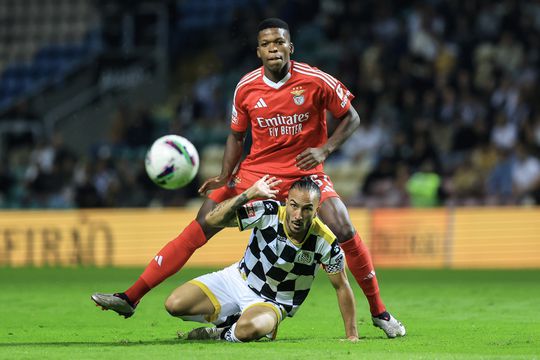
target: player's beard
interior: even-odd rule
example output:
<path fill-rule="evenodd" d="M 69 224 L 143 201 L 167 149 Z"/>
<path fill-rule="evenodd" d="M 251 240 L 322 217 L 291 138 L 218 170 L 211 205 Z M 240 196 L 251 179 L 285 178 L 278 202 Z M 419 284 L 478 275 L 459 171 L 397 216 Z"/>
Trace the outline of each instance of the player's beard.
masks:
<path fill-rule="evenodd" d="M 299 221 L 295 221 L 289 220 L 288 225 L 288 232 L 300 241 L 304 236 L 306 231 L 309 227 L 310 226 L 310 222 L 303 223 L 305 222 L 301 220 Z"/>

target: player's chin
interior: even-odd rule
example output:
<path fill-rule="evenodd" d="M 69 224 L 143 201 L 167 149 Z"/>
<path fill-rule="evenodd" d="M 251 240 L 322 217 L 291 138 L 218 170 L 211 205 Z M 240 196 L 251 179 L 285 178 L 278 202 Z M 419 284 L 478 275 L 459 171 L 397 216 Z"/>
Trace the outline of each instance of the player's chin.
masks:
<path fill-rule="evenodd" d="M 271 60 L 267 60 L 266 63 L 266 67 L 271 70 L 274 71 L 278 71 L 282 69 L 284 63 L 282 59 L 275 59 Z"/>

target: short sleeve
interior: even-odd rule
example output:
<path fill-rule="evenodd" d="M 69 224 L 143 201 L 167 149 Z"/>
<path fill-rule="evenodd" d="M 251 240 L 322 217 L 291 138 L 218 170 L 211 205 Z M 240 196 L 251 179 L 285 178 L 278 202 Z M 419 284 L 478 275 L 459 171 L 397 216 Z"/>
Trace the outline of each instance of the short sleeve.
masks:
<path fill-rule="evenodd" d="M 339 273 L 344 270 L 345 265 L 344 254 L 342 250 L 339 246 L 337 241 L 335 240 L 329 247 L 327 251 L 323 255 L 321 259 L 321 263 L 325 271 L 329 274 Z"/>
<path fill-rule="evenodd" d="M 243 92 L 237 87 L 234 94 L 232 107 L 231 114 L 231 129 L 235 131 L 242 132 L 246 131 L 248 127 L 249 123 L 249 118 L 248 114 L 243 107 L 242 100 Z"/>
<path fill-rule="evenodd" d="M 262 229 L 266 228 L 273 218 L 274 216 L 278 216 L 279 203 L 269 200 L 265 200 L 263 201 L 256 201 L 245 205 L 238 209 L 237 212 L 238 225 L 241 231 L 254 228 L 256 227 Z"/>
<path fill-rule="evenodd" d="M 330 111 L 335 118 L 341 118 L 349 109 L 351 105 L 351 100 L 355 97 L 341 82 L 334 78 L 329 75 L 326 75 L 329 77 L 329 81 L 324 81 L 323 86 L 324 100 L 325 108 Z"/>

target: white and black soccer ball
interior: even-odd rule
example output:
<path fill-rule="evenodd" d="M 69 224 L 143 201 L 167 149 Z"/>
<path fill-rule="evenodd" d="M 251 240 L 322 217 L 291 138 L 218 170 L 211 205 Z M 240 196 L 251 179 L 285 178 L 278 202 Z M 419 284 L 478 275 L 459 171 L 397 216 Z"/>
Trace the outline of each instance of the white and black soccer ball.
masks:
<path fill-rule="evenodd" d="M 199 167 L 199 158 L 198 151 L 191 142 L 182 136 L 174 135 L 166 135 L 157 139 L 152 145 L 146 154 L 145 163 L 146 172 L 152 181 L 161 187 L 167 189 L 177 189 L 185 186 L 191 182 L 197 174 Z"/>

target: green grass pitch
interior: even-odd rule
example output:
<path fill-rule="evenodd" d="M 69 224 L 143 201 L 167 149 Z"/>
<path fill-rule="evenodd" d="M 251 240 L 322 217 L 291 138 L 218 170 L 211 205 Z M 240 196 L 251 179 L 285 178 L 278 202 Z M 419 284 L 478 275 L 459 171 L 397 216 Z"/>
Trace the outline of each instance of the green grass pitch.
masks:
<path fill-rule="evenodd" d="M 246 344 L 176 340 L 176 332 L 188 330 L 199 325 L 170 317 L 164 310 L 163 303 L 167 295 L 179 284 L 208 270 L 202 269 L 185 269 L 162 284 L 144 298 L 133 317 L 126 320 L 109 311 L 103 312 L 92 303 L 89 296 L 96 291 L 106 292 L 125 289 L 140 273 L 142 269 L 50 268 L 18 269 L 0 268 L 0 359 L 149 359 L 153 358 L 196 359 L 474 359 L 540 359 L 540 270 L 491 271 L 411 270 L 380 270 L 378 274 L 384 299 L 390 311 L 407 326 L 408 336 L 397 339 L 386 339 L 381 331 L 371 325 L 367 303 L 356 284 L 352 286 L 357 298 L 358 322 L 361 339 L 358 343 L 340 341 L 344 334 L 335 294 L 324 273 L 320 271 L 310 296 L 295 317 L 287 319 L 281 324 L 276 342 L 264 341 Z"/>

